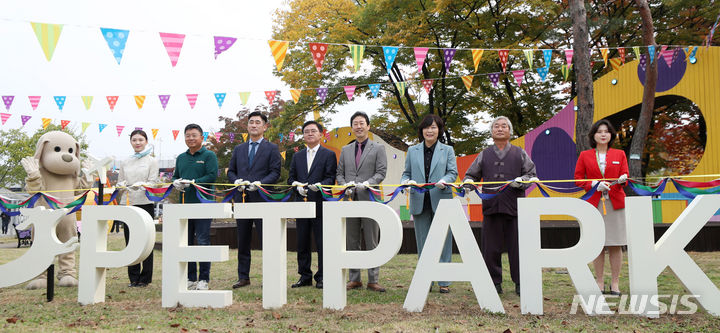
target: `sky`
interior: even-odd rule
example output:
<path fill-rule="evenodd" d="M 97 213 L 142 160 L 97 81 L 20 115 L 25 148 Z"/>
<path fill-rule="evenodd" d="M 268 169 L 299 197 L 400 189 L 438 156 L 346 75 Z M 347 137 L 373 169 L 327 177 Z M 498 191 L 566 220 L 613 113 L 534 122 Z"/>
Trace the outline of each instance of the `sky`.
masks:
<path fill-rule="evenodd" d="M 179 0 L 129 0 L 118 2 L 82 0 L 62 1 L 44 0 L 0 1 L 0 96 L 16 96 L 9 111 L 1 110 L 12 115 L 0 129 L 22 128 L 30 134 L 42 126 L 42 118 L 52 118 L 53 125 L 69 119 L 69 127 L 80 133 L 82 121 L 91 123 L 84 134 L 89 144 L 89 153 L 96 157 L 112 156 L 122 159 L 132 154 L 128 136 L 135 127 L 142 127 L 149 135 L 157 156 L 162 160 L 172 159 L 186 149 L 181 133 L 175 141 L 171 130 L 182 130 L 186 124 L 193 122 L 201 125 L 205 131 L 214 132 L 222 129 L 217 116 L 233 117 L 242 106 L 238 92 L 251 91 L 247 107 L 268 103 L 262 91 L 280 89 L 282 99 L 291 100 L 289 89 L 273 72 L 275 64 L 267 42 L 271 38 L 274 12 L 285 5 L 283 0 L 266 0 L 258 2 L 212 0 L 199 1 Z M 29 22 L 65 24 L 51 62 L 47 60 Z M 331 128 L 345 126 L 351 113 L 361 108 L 372 115 L 380 104 L 360 97 L 353 102 L 341 107 L 326 125 Z M 130 30 L 122 59 L 118 64 L 100 31 L 100 27 Z M 173 67 L 159 36 L 160 32 L 186 34 L 177 66 Z M 213 36 L 226 36 L 239 38 L 234 45 L 215 59 Z M 119 96 L 114 112 L 110 110 L 105 96 Z M 66 103 L 60 112 L 52 96 L 66 96 Z M 28 96 L 42 96 L 36 111 L 31 108 Z M 192 110 L 185 94 L 199 94 L 196 105 Z M 227 93 L 226 99 L 220 109 L 213 93 Z M 87 111 L 80 96 L 94 96 L 91 108 Z M 164 111 L 158 97 L 162 94 L 172 95 Z M 134 95 L 146 95 L 142 110 L 137 108 Z M 24 127 L 21 121 L 21 115 L 33 116 Z M 151 127 L 160 129 L 155 140 L 151 135 Z M 119 137 L 116 129 L 118 125 L 125 127 Z M 108 124 L 103 131 L 99 132 L 99 124 Z"/>

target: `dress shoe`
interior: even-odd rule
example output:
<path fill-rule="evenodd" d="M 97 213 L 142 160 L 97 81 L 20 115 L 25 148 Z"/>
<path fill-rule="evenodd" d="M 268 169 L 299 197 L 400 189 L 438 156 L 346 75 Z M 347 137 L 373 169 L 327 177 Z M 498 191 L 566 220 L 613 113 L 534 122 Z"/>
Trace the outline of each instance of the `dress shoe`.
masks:
<path fill-rule="evenodd" d="M 316 288 L 319 289 L 323 289 L 323 281 L 321 280 L 322 281 L 317 281 L 316 284 Z"/>
<path fill-rule="evenodd" d="M 136 282 L 132 282 L 126 287 L 137 287 L 138 285 L 138 283 Z"/>
<path fill-rule="evenodd" d="M 241 287 L 247 286 L 251 284 L 249 279 L 241 279 L 237 281 L 232 285 L 233 290 Z"/>
<path fill-rule="evenodd" d="M 520 284 L 518 283 L 519 284 L 515 284 L 515 292 L 519 297 L 520 295 Z"/>
<path fill-rule="evenodd" d="M 498 284 L 495 284 L 495 288 L 498 294 L 503 294 L 503 292 L 502 287 L 500 283 L 496 283 Z"/>
<path fill-rule="evenodd" d="M 620 291 L 611 291 L 613 290 L 609 291 L 608 295 L 615 296 L 620 296 L 622 295 Z"/>
<path fill-rule="evenodd" d="M 147 287 L 148 284 L 143 282 L 137 282 L 135 286 L 137 287 L 144 288 L 142 287 Z"/>
<path fill-rule="evenodd" d="M 346 289 L 348 290 L 362 288 L 362 282 L 358 281 L 351 281 L 347 284 Z"/>
<path fill-rule="evenodd" d="M 370 290 L 378 292 L 385 292 L 386 290 L 386 289 L 382 287 L 377 283 L 368 283 L 367 285 L 367 289 Z"/>
<path fill-rule="evenodd" d="M 291 285 L 291 288 L 297 288 L 307 286 L 312 286 L 312 280 L 310 279 L 300 279 L 295 283 Z"/>
<path fill-rule="evenodd" d="M 442 293 L 450 293 L 450 290 L 448 286 L 440 286 L 439 288 L 439 292 Z"/>

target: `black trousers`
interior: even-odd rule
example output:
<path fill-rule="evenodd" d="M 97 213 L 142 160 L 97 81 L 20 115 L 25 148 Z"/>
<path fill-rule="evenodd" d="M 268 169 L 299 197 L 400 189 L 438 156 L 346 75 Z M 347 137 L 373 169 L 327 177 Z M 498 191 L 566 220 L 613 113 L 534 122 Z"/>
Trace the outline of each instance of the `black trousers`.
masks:
<path fill-rule="evenodd" d="M 510 267 L 511 278 L 514 283 L 520 284 L 519 275 L 518 224 L 517 216 L 513 216 L 505 214 L 492 214 L 490 215 L 484 215 L 482 226 L 481 241 L 481 251 L 490 275 L 494 284 L 502 283 L 502 268 L 501 257 L 504 246 L 507 247 Z"/>
<path fill-rule="evenodd" d="M 130 282 L 150 284 L 152 280 L 153 268 L 153 252 L 150 252 L 149 256 L 140 263 L 135 265 L 128 266 L 128 274 Z M 150 214 L 150 216 L 154 218 L 154 204 L 145 204 L 143 205 L 134 205 L 144 210 Z M 127 224 L 123 223 L 123 228 L 125 241 L 127 246 L 129 240 L 129 229 Z"/>
<path fill-rule="evenodd" d="M 308 219 L 296 219 L 297 250 L 298 272 L 302 280 L 309 280 L 313 278 L 311 269 L 312 255 L 311 246 L 312 248 L 312 238 L 314 238 L 318 254 L 318 269 L 314 277 L 317 282 L 323 281 L 323 256 L 322 223 L 323 218 L 322 211 L 322 201 L 316 203 L 316 218 Z"/>

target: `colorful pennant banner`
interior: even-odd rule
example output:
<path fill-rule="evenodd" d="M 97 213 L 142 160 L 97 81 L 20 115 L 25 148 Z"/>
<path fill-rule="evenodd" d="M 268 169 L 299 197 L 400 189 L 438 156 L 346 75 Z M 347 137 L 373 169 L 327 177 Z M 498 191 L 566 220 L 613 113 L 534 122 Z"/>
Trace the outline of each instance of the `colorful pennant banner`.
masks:
<path fill-rule="evenodd" d="M 447 48 L 443 49 L 443 55 L 445 71 L 449 73 L 451 63 L 457 50 L 454 48 Z"/>
<path fill-rule="evenodd" d="M 4 125 L 10 117 L 12 115 L 9 113 L 0 113 L 0 120 L 2 121 L 2 125 Z"/>
<path fill-rule="evenodd" d="M 271 40 L 268 41 L 271 51 L 271 52 L 276 64 L 277 71 L 281 71 L 284 61 L 289 46 L 289 42 L 285 41 L 279 41 Z"/>
<path fill-rule="evenodd" d="M 416 47 L 413 49 L 418 69 L 418 73 L 422 72 L 422 68 L 426 59 L 429 49 L 430 48 L 424 47 Z"/>
<path fill-rule="evenodd" d="M 32 117 L 33 116 L 26 115 L 21 115 L 21 119 L 22 125 L 23 127 Z"/>
<path fill-rule="evenodd" d="M 54 99 L 60 111 L 62 111 L 66 100 L 66 96 L 54 96 Z"/>
<path fill-rule="evenodd" d="M 344 90 L 347 97 L 349 101 L 352 101 L 356 87 L 357 86 L 344 86 Z"/>
<path fill-rule="evenodd" d="M 354 71 L 357 72 L 361 64 L 365 48 L 365 45 L 354 45 L 350 44 L 352 45 L 348 45 L 352 58 L 354 66 Z"/>
<path fill-rule="evenodd" d="M 484 50 L 482 49 L 472 49 L 472 55 L 474 67 L 474 71 L 477 72 L 478 67 L 480 63 L 480 61 L 484 52 Z"/>
<path fill-rule="evenodd" d="M 226 93 L 215 93 L 214 95 L 217 102 L 219 108 L 221 108 L 226 96 Z"/>
<path fill-rule="evenodd" d="M 198 96 L 198 94 L 186 94 L 187 99 L 192 110 L 195 107 Z"/>
<path fill-rule="evenodd" d="M 250 97 L 250 92 L 239 92 L 239 95 L 242 105 L 246 105 L 248 101 L 249 95 Z"/>
<path fill-rule="evenodd" d="M 164 111 L 166 108 L 170 98 L 170 97 L 169 93 L 168 95 L 158 95 L 161 105 Z"/>
<path fill-rule="evenodd" d="M 39 103 L 41 99 L 41 96 L 28 96 L 31 106 L 33 110 L 36 110 Z"/>
<path fill-rule="evenodd" d="M 165 47 L 171 62 L 172 67 L 176 66 L 181 52 L 185 37 L 185 34 L 166 33 L 160 32 L 159 34 L 163 44 Z"/>
<path fill-rule="evenodd" d="M 120 65 L 124 52 L 124 51 L 129 34 L 129 30 L 125 30 L 106 28 L 100 28 L 101 32 L 109 47 L 116 61 Z"/>
<path fill-rule="evenodd" d="M 308 45 L 316 68 L 318 73 L 321 74 L 321 71 L 327 51 L 327 44 L 321 43 L 309 43 Z"/>
<path fill-rule="evenodd" d="M 398 47 L 388 46 L 383 46 L 382 48 L 386 64 L 386 68 L 388 72 L 390 72 L 397 55 L 398 49 Z"/>
<path fill-rule="evenodd" d="M 63 28 L 63 24 L 52 24 L 31 22 L 31 25 L 39 42 L 47 60 L 47 61 L 51 61 L 53 55 Z"/>
<path fill-rule="evenodd" d="M 216 60 L 218 55 L 226 51 L 236 42 L 237 38 L 232 37 L 214 36 L 214 44 L 215 48 L 214 57 Z"/>
<path fill-rule="evenodd" d="M 9 111 L 10 108 L 14 99 L 14 96 L 2 96 L 2 100 L 5 105 L 7 111 Z"/>
<path fill-rule="evenodd" d="M 87 110 L 89 110 L 92 104 L 92 102 L 94 98 L 93 96 L 82 96 L 81 98 L 86 109 Z M 57 100 L 56 101 L 57 103 Z"/>
<path fill-rule="evenodd" d="M 146 96 L 142 95 L 137 95 L 133 97 L 136 103 L 138 110 L 142 109 L 143 106 L 146 98 Z"/>

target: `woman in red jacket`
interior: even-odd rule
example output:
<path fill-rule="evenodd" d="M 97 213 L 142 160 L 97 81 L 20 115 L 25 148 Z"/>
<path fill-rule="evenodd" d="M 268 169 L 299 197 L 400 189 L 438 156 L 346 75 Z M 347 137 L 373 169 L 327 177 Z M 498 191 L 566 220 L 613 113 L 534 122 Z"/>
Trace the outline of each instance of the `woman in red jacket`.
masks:
<path fill-rule="evenodd" d="M 608 120 L 603 119 L 593 124 L 588 135 L 592 149 L 581 152 L 576 165 L 575 174 L 575 179 L 605 179 L 601 181 L 577 181 L 576 184 L 588 191 L 598 183 L 597 192 L 589 198 L 588 202 L 596 206 L 603 216 L 605 224 L 605 247 L 598 257 L 593 262 L 596 275 L 596 281 L 601 290 L 605 293 L 604 284 L 605 249 L 609 254 L 612 278 L 609 295 L 619 295 L 619 277 L 622 260 L 622 246 L 626 244 L 625 219 L 625 195 L 623 188 L 627 180 L 628 165 L 625 153 L 621 150 L 610 148 L 616 135 L 616 131 Z"/>

